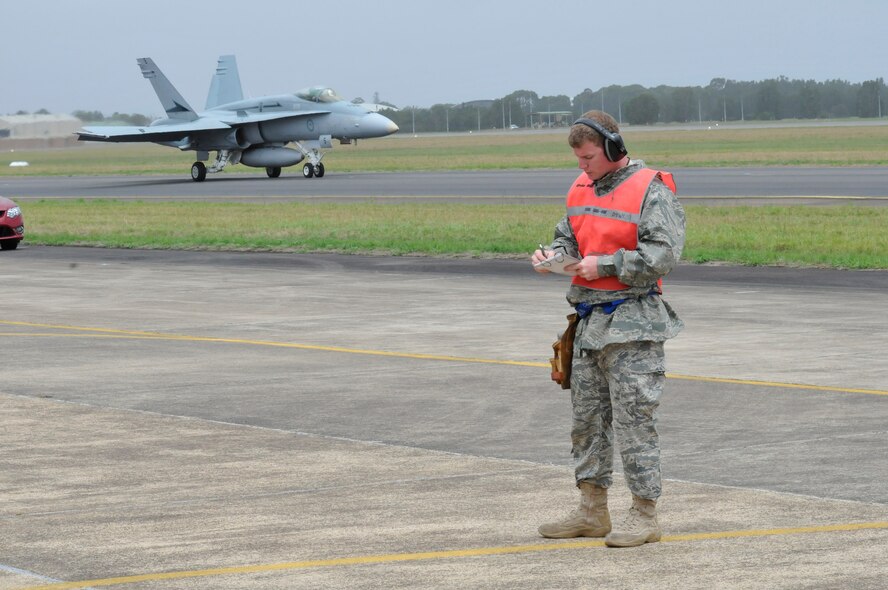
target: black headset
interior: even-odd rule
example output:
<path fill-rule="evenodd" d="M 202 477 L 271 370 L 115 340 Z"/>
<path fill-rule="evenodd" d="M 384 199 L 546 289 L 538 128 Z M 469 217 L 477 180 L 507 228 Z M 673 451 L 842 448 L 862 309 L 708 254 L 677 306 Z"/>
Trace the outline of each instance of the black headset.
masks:
<path fill-rule="evenodd" d="M 615 162 L 620 160 L 628 154 L 623 139 L 619 133 L 614 133 L 607 130 L 599 123 L 594 120 L 587 118 L 578 118 L 572 125 L 580 124 L 588 126 L 598 132 L 604 139 L 603 148 L 606 158 L 611 162 Z"/>

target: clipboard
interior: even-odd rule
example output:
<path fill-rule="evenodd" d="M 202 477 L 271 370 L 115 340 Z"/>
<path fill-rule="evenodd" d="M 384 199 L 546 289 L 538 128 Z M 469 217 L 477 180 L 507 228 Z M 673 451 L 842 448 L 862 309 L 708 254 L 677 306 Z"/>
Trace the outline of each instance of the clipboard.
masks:
<path fill-rule="evenodd" d="M 576 273 L 572 271 L 566 271 L 564 267 L 579 263 L 582 260 L 566 254 L 562 252 L 556 252 L 548 258 L 540 262 L 533 265 L 535 269 L 544 269 L 554 273 L 575 277 Z"/>

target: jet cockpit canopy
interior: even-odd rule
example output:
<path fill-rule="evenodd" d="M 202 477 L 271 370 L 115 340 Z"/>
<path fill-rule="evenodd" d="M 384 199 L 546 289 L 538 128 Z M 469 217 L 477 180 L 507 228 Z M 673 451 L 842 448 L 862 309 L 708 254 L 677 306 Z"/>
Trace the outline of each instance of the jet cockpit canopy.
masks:
<path fill-rule="evenodd" d="M 344 101 L 332 88 L 320 86 L 316 86 L 301 90 L 295 94 L 296 96 L 304 100 L 321 103 L 330 103 Z"/>

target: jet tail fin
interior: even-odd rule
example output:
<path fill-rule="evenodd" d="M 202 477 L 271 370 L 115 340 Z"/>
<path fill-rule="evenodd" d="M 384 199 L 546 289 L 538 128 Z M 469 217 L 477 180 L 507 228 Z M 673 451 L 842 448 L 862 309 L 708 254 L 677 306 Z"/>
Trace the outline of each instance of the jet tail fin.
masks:
<path fill-rule="evenodd" d="M 242 89 L 237 66 L 235 55 L 223 55 L 219 57 L 216 71 L 211 83 L 205 108 L 208 110 L 223 104 L 239 101 L 243 99 Z"/>
<path fill-rule="evenodd" d="M 150 81 L 163 107 L 169 118 L 190 121 L 196 120 L 198 115 L 164 75 L 151 58 L 138 58 L 137 62 L 144 77 Z"/>

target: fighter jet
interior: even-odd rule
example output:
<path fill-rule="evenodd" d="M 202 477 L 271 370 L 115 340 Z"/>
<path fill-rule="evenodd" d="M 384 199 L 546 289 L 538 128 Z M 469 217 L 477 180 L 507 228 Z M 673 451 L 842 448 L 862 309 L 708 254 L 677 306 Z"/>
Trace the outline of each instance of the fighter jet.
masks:
<path fill-rule="evenodd" d="M 208 173 L 218 172 L 228 165 L 240 163 L 248 166 L 264 168 L 270 178 L 280 177 L 282 167 L 292 166 L 306 159 L 302 174 L 307 178 L 323 177 L 325 173 L 322 148 L 333 148 L 332 139 L 348 144 L 357 139 L 383 137 L 398 131 L 398 126 L 385 116 L 344 100 L 328 87 L 312 87 L 296 93 L 244 99 L 234 55 L 222 55 L 219 62 L 210 86 L 205 111 L 197 113 L 173 86 L 150 57 L 137 59 L 141 72 L 151 83 L 167 115 L 145 127 L 131 126 L 88 126 L 77 132 L 78 140 L 110 142 L 151 142 L 197 153 L 196 161 L 190 169 L 193 181 L 204 181 Z M 216 151 L 216 159 L 209 168 L 205 164 L 211 151 Z"/>

